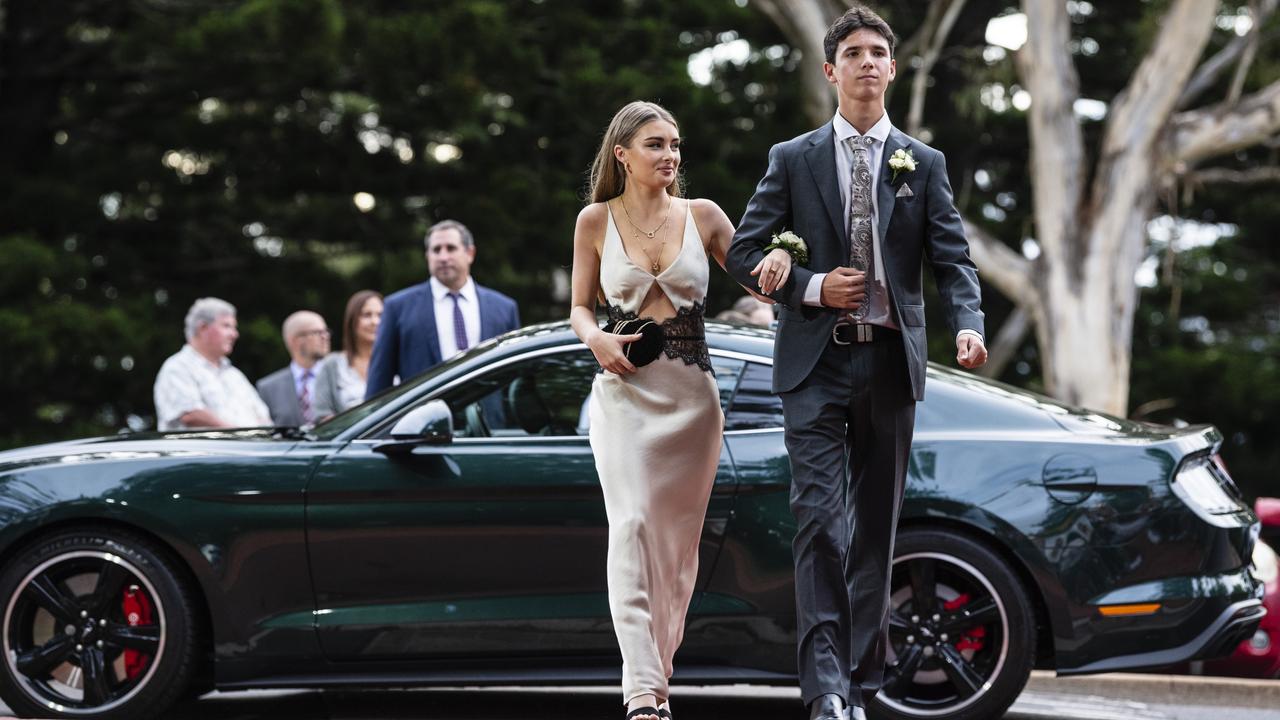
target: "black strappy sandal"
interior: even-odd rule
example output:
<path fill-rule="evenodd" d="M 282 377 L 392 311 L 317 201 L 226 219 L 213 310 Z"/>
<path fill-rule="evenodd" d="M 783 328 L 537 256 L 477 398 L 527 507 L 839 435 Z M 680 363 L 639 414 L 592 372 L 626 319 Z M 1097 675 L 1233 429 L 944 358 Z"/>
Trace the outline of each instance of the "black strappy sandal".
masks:
<path fill-rule="evenodd" d="M 638 708 L 627 713 L 624 720 L 630 720 L 635 717 L 639 716 L 650 715 L 648 716 L 662 717 L 662 712 L 656 708 L 647 706 Z"/>

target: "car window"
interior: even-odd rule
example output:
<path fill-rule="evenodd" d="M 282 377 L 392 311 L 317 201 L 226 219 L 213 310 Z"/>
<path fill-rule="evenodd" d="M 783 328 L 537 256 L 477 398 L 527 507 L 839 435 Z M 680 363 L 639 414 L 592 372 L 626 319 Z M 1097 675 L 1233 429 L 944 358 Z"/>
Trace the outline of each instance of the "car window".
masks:
<path fill-rule="evenodd" d="M 452 409 L 455 437 L 496 437 L 573 436 L 586 434 L 587 400 L 593 380 L 599 367 L 591 353 L 584 349 L 529 358 L 496 369 L 453 388 L 439 396 Z"/>
<path fill-rule="evenodd" d="M 748 362 L 743 371 L 730 408 L 726 415 L 726 430 L 739 430 L 773 428 L 781 428 L 783 424 L 781 399 L 772 392 L 772 367 L 760 363 Z"/>
<path fill-rule="evenodd" d="M 740 374 L 745 363 L 741 360 L 719 357 L 712 357 L 713 370 L 717 384 L 720 397 L 722 412 L 728 415 L 731 402 L 738 385 Z"/>

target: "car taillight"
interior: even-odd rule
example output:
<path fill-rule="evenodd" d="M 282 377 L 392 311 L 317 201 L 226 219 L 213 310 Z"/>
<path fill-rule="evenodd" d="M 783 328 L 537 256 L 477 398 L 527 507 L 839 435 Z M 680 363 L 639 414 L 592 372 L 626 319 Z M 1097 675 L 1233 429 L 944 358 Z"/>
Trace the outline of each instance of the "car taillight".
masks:
<path fill-rule="evenodd" d="M 1237 515 L 1246 509 L 1232 491 L 1226 488 L 1230 483 L 1229 476 L 1221 475 L 1212 468 L 1214 462 L 1204 456 L 1184 462 L 1172 480 L 1171 486 L 1175 494 L 1195 513 L 1204 520 L 1218 527 L 1238 527 L 1241 523 Z"/>

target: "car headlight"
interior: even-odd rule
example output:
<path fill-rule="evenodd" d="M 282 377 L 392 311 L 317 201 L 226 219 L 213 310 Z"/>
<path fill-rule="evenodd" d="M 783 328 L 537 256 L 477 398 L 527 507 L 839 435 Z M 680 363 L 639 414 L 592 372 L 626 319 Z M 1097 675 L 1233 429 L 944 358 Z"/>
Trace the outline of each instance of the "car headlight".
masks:
<path fill-rule="evenodd" d="M 1200 517 L 1211 524 L 1221 527 L 1237 527 L 1241 524 L 1236 515 L 1244 509 L 1239 500 L 1229 494 L 1211 467 L 1210 463 L 1206 458 L 1187 462 L 1179 469 L 1170 486 L 1181 500 Z"/>
<path fill-rule="evenodd" d="M 1272 548 L 1265 542 L 1259 541 L 1255 544 L 1252 556 L 1252 565 L 1251 572 L 1256 579 L 1265 584 L 1274 583 L 1280 575 L 1280 559 Z"/>

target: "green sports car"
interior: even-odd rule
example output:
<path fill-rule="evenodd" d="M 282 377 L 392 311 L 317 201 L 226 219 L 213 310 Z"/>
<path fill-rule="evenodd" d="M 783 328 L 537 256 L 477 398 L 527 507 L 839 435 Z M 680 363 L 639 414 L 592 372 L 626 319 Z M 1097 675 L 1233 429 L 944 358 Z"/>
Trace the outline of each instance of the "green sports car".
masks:
<path fill-rule="evenodd" d="M 502 336 L 315 427 L 131 434 L 0 452 L 0 601 L 4 606 L 0 695 L 20 716 L 139 719 L 155 716 L 181 697 L 211 688 L 618 683 L 621 668 L 605 595 L 606 520 L 586 428 L 585 404 L 597 364 L 564 323 L 535 326 Z M 1216 455 L 1222 437 L 1211 427 L 1175 429 L 1139 424 L 1073 408 L 972 375 L 931 367 L 926 401 L 920 404 L 891 586 L 890 670 L 872 713 L 885 718 L 993 718 L 1013 703 L 1033 667 L 1071 674 L 1157 666 L 1225 653 L 1253 633 L 1264 611 L 1248 564 L 1258 527 Z M 709 323 L 708 340 L 726 419 L 721 461 L 702 538 L 698 583 L 674 680 L 686 683 L 793 683 L 795 662 L 789 473 L 779 399 L 770 393 L 772 332 Z"/>

